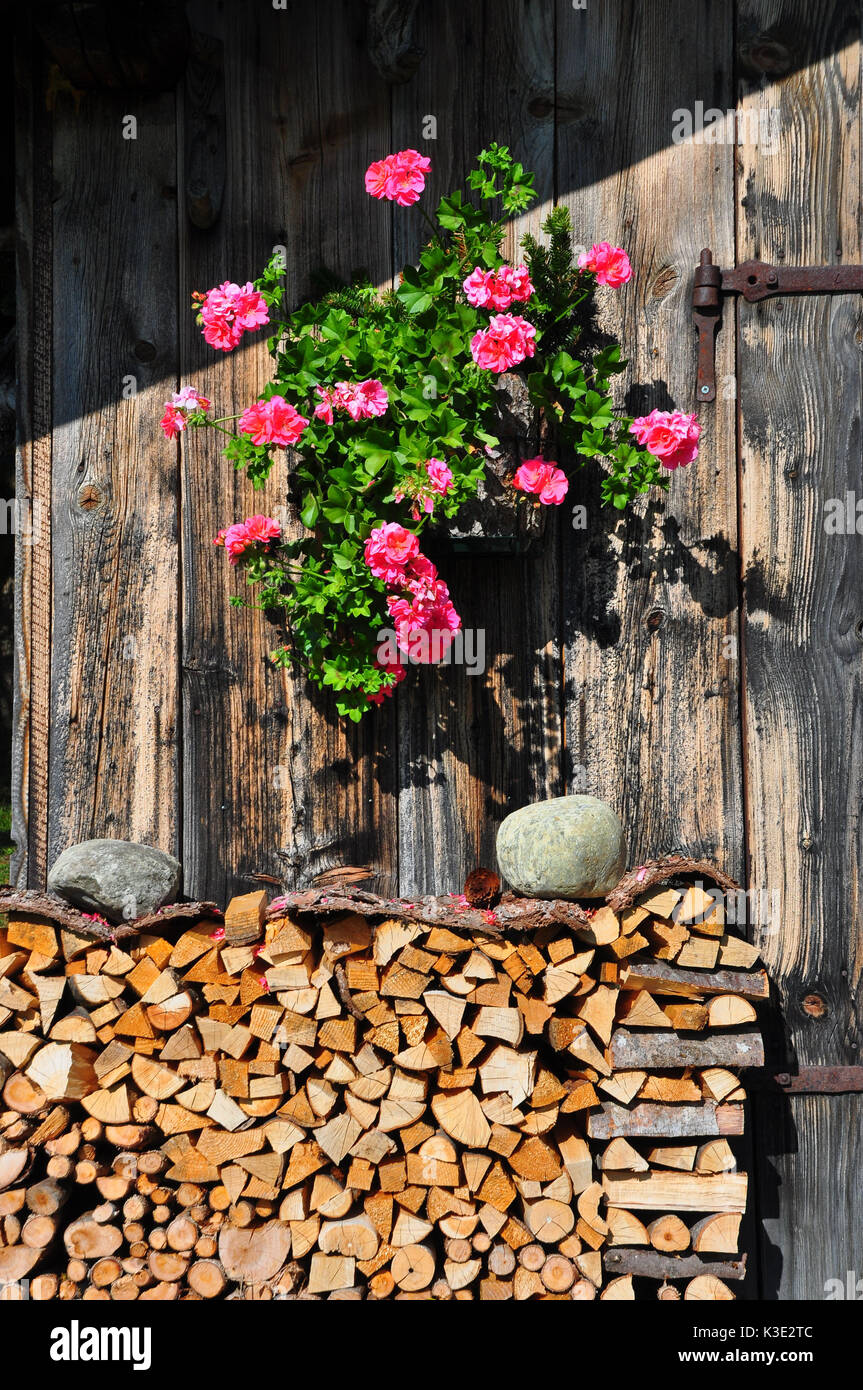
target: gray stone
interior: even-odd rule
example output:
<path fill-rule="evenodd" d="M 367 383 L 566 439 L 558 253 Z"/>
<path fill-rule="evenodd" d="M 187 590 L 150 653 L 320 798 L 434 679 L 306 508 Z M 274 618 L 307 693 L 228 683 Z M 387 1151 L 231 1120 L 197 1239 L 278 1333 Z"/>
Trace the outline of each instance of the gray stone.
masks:
<path fill-rule="evenodd" d="M 523 807 L 507 816 L 498 829 L 496 848 L 500 872 L 516 892 L 529 896 L 543 898 L 596 898 L 605 896 L 618 882 L 625 868 L 626 850 L 622 825 L 611 807 L 596 797 L 572 794 Z"/>
<path fill-rule="evenodd" d="M 71 846 L 62 852 L 48 874 L 48 890 L 84 911 L 97 913 L 114 922 L 134 919 L 178 898 L 181 879 L 181 865 L 173 856 L 145 845 L 121 840 L 94 839 Z"/>

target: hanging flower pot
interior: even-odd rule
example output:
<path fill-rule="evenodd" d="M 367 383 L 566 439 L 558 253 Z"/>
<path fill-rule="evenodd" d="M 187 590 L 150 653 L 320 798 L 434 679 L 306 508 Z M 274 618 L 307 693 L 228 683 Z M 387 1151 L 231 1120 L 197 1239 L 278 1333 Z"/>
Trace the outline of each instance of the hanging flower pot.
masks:
<path fill-rule="evenodd" d="M 453 517 L 433 521 L 429 529 L 429 545 L 438 550 L 475 555 L 524 554 L 544 535 L 547 510 L 537 499 L 516 488 L 513 479 L 520 465 L 539 454 L 541 436 L 547 434 L 540 410 L 531 402 L 526 376 L 513 371 L 502 373 L 497 382 L 496 426 L 500 441 L 495 449 L 487 445 L 483 470 L 474 496 L 464 502 Z"/>
<path fill-rule="evenodd" d="M 339 713 L 355 720 L 392 693 L 413 664 L 446 660 L 461 628 L 456 599 L 426 549 L 522 552 L 542 537 L 545 509 L 563 503 L 571 470 L 593 459 L 603 465 L 602 500 L 620 509 L 653 486 L 667 486 L 667 472 L 695 458 L 699 428 L 692 416 L 656 411 L 636 422 L 616 414 L 611 397 L 611 378 L 624 367 L 617 344 L 593 345 L 588 334 L 596 285 L 623 286 L 633 275 L 625 250 L 599 242 L 574 265 L 569 210 L 556 206 L 543 222 L 544 239 L 523 237 L 524 263 L 509 266 L 500 255 L 506 216 L 520 213 L 534 200 L 533 179 L 502 145 L 482 151 L 467 183 L 477 202 L 457 191 L 442 200 L 417 266 L 406 266 L 394 293 L 358 281 L 291 311 L 284 301 L 281 252 L 255 283 L 226 283 L 192 298 L 206 341 L 217 350 L 231 351 L 246 333 L 268 324 L 275 377 L 259 398 L 234 415 L 209 418 L 210 403 L 187 386 L 167 403 L 161 426 L 171 438 L 190 426 L 214 425 L 229 435 L 225 456 L 260 486 L 270 473 L 276 449 L 290 450 L 291 487 L 305 534 L 289 542 L 275 519 L 258 515 L 226 527 L 215 539 L 258 589 L 258 605 L 285 611 L 290 642 L 270 655 L 279 665 L 298 664 L 318 686 L 333 688 Z M 416 151 L 406 150 L 371 164 L 365 179 L 368 194 L 406 208 L 419 201 L 431 163 Z M 568 463 L 562 468 L 554 457 L 559 441 Z"/>

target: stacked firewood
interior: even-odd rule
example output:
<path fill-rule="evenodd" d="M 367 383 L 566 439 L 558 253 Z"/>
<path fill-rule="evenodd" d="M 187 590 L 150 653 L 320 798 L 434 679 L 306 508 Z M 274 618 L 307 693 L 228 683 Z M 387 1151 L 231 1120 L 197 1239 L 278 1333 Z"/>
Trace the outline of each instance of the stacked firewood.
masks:
<path fill-rule="evenodd" d="M 769 991 L 754 948 L 728 932 L 716 898 L 664 867 L 627 879 L 599 910 L 511 899 L 480 913 L 464 899 L 386 902 L 359 891 L 300 893 L 268 910 L 264 893 L 233 900 L 225 915 L 133 934 L 105 928 L 100 939 L 41 913 L 10 910 L 0 946 L 0 1285 L 28 1283 L 30 1298 L 141 1299 L 240 1297 L 503 1299 L 728 1298 L 745 1269 L 738 1236 L 748 1188 L 729 1140 L 743 1133 L 743 1091 L 736 1069 L 764 1063 L 754 1004 Z"/>

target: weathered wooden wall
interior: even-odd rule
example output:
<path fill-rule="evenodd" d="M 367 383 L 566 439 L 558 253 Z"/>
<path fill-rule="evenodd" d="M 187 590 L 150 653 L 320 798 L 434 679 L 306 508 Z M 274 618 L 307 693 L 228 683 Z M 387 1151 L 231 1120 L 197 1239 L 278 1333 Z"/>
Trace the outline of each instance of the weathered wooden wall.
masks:
<path fill-rule="evenodd" d="M 585 472 L 571 501 L 587 504 L 589 527 L 574 531 L 563 507 L 543 548 L 522 560 L 452 559 L 447 574 L 467 626 L 486 628 L 488 674 L 423 671 L 358 729 L 341 727 L 329 704 L 266 664 L 269 635 L 260 614 L 228 608 L 235 577 L 209 542 L 219 527 L 262 501 L 223 461 L 209 433 L 169 445 L 157 428 L 162 400 L 181 383 L 194 383 L 226 408 L 254 397 L 269 366 L 262 341 L 222 358 L 206 348 L 186 308 L 191 290 L 255 275 L 275 244 L 288 247 L 288 289 L 299 299 L 319 264 L 345 273 L 361 265 L 386 284 L 420 244 L 420 217 L 367 199 L 361 175 L 372 158 L 409 144 L 432 154 L 432 196 L 458 183 L 483 142 L 505 139 L 535 172 L 543 203 L 566 200 L 582 243 L 611 238 L 630 247 L 636 279 L 604 302 L 608 324 L 622 335 L 631 364 L 620 391 L 632 411 L 695 406 L 695 348 L 688 310 L 692 271 L 704 244 L 722 265 L 754 256 L 800 263 L 860 260 L 860 0 L 672 0 L 663 6 L 607 0 L 577 10 L 569 0 L 448 0 L 418 9 L 416 38 L 427 54 L 409 83 L 389 87 L 368 61 L 362 5 L 336 0 L 282 11 L 246 0 L 216 6 L 191 0 L 197 59 L 177 94 L 64 94 L 25 37 L 19 50 L 21 408 L 18 488 L 42 507 L 42 541 L 19 556 L 15 820 L 18 880 L 38 884 L 65 843 L 98 833 L 145 839 L 181 856 L 187 892 L 223 899 L 259 871 L 299 884 L 336 863 L 371 864 L 377 892 L 458 889 L 468 868 L 492 860 L 496 823 L 524 801 L 581 789 L 607 798 L 625 819 L 633 861 L 677 847 L 718 859 L 752 888 L 778 896 L 779 912 L 753 925 L 776 981 L 778 1060 L 856 1063 L 860 1050 L 861 588 L 860 537 L 825 533 L 824 502 L 860 485 L 860 298 L 789 300 L 727 309 L 718 349 L 718 401 L 701 409 L 702 454 L 661 499 L 622 519 L 599 511 L 597 478 Z M 824 1280 L 863 1268 L 859 1184 L 863 1108 L 854 1096 L 755 1103 L 760 1248 L 749 1292 L 766 1297 L 823 1297 Z M 674 111 L 704 106 L 767 111 L 775 142 L 674 143 Z M 220 161 L 227 172 L 220 217 L 204 231 L 187 214 L 187 184 L 200 173 L 200 108 L 207 107 L 212 135 L 202 166 L 217 200 Z M 284 480 L 275 470 L 264 498 L 276 506 Z M 437 118 L 437 141 L 423 141 L 423 117 Z M 137 140 L 121 137 L 126 115 L 137 118 Z"/>

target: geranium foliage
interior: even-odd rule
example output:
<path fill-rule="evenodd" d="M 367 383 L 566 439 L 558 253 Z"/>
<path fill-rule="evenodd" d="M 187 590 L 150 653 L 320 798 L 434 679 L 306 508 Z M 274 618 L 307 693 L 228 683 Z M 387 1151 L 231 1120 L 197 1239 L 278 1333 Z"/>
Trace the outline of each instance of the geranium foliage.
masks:
<path fill-rule="evenodd" d="M 524 459 L 512 477 L 513 498 L 530 493 L 536 506 L 562 503 L 572 470 L 594 459 L 602 471 L 602 500 L 620 509 L 653 486 L 667 486 L 668 470 L 695 457 L 698 425 L 678 412 L 655 412 L 636 423 L 614 411 L 610 380 L 626 366 L 617 347 L 590 335 L 595 285 L 622 286 L 632 275 L 626 251 L 601 242 L 574 263 L 569 212 L 556 206 L 543 223 L 543 238 L 523 237 L 523 264 L 506 265 L 501 252 L 506 220 L 534 201 L 533 179 L 502 145 L 481 152 L 466 189 L 443 198 L 417 264 L 406 266 L 394 293 L 357 281 L 295 308 L 286 303 L 282 256 L 277 253 L 255 283 L 222 285 L 193 299 L 204 336 L 216 350 L 232 350 L 246 333 L 267 324 L 274 371 L 260 400 L 246 404 L 237 415 L 210 419 L 209 403 L 188 386 L 167 404 L 162 426 L 170 437 L 190 426 L 212 425 L 228 434 L 224 455 L 262 487 L 280 449 L 288 449 L 291 487 L 301 525 L 291 536 L 272 518 L 256 516 L 226 527 L 215 540 L 257 589 L 257 605 L 285 612 L 289 641 L 270 656 L 281 665 L 298 662 L 316 684 L 335 690 L 339 713 L 355 720 L 394 690 L 412 659 L 440 659 L 461 623 L 446 584 L 419 546 L 428 523 L 453 516 L 477 489 L 498 443 L 498 374 L 515 369 L 525 375 L 532 403 L 544 412 L 563 459 Z M 374 163 L 365 178 L 368 194 L 408 208 L 421 196 L 430 161 L 410 149 Z M 411 639 L 418 629 L 439 635 L 433 656 L 417 656 Z M 396 655 L 382 656 L 381 633 L 396 633 Z"/>

